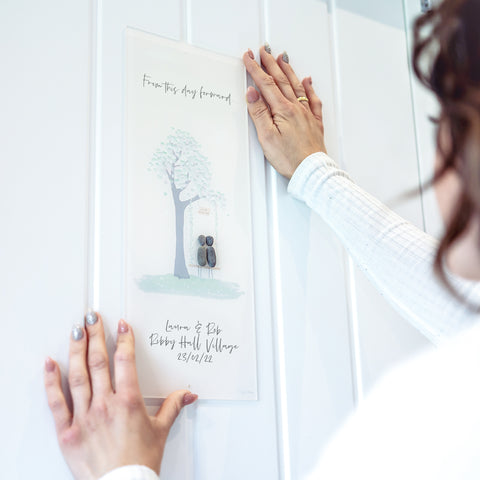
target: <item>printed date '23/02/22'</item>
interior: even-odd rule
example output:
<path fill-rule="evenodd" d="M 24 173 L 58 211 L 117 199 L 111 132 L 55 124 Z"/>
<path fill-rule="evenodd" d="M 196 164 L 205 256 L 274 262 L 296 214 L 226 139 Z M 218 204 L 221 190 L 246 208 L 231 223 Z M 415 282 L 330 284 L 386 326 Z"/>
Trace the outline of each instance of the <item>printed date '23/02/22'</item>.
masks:
<path fill-rule="evenodd" d="M 186 363 L 191 363 L 189 362 L 201 364 L 202 362 L 205 363 L 213 363 L 213 355 L 208 355 L 204 353 L 194 353 L 192 351 L 188 352 L 178 353 L 177 358 L 177 360 L 182 361 Z"/>

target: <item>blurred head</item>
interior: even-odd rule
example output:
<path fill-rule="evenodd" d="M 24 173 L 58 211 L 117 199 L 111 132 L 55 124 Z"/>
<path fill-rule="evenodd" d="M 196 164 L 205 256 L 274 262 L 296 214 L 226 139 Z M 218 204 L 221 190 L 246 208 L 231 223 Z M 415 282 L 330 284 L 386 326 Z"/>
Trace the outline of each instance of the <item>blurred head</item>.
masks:
<path fill-rule="evenodd" d="M 445 233 L 440 243 L 435 263 L 436 271 L 448 285 L 443 266 L 447 255 L 460 243 L 467 241 L 480 261 L 480 239 L 478 235 L 480 204 L 480 0 L 444 0 L 440 5 L 418 18 L 414 26 L 414 42 L 413 63 L 415 72 L 420 81 L 435 94 L 440 104 L 440 114 L 437 120 L 437 148 L 436 171 L 432 182 L 435 186 L 440 209 L 446 225 Z M 476 277 L 480 280 L 480 262 Z"/>

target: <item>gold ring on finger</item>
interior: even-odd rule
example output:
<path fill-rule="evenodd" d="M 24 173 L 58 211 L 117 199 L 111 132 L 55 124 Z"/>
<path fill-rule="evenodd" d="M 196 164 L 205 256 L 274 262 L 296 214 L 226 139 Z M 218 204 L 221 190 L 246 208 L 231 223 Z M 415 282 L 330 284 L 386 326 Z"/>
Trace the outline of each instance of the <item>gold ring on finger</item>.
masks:
<path fill-rule="evenodd" d="M 301 97 L 297 97 L 297 99 L 299 102 L 306 101 L 308 103 L 309 103 L 309 99 L 308 98 L 304 96 L 299 96 Z"/>

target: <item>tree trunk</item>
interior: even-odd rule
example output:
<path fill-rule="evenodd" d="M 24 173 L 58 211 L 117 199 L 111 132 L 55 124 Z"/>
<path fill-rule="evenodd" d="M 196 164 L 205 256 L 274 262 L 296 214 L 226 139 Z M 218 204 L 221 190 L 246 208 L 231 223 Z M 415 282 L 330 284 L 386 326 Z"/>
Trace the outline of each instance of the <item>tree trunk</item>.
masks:
<path fill-rule="evenodd" d="M 175 206 L 176 230 L 176 251 L 175 258 L 174 275 L 179 278 L 184 279 L 190 278 L 186 264 L 185 260 L 184 243 L 184 223 L 185 203 L 181 201 L 178 197 L 176 199 L 174 196 Z"/>

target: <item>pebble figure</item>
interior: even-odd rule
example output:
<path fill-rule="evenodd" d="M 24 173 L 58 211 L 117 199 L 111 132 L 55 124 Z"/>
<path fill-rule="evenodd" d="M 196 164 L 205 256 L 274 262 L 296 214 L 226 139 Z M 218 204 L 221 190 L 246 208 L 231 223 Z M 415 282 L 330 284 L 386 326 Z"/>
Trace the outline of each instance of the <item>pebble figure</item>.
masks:
<path fill-rule="evenodd" d="M 197 251 L 197 259 L 198 265 L 202 267 L 206 266 L 207 262 L 207 249 L 205 246 L 206 242 L 206 238 L 203 234 L 198 237 L 198 241 L 200 245 L 200 246 Z"/>
<path fill-rule="evenodd" d="M 207 248 L 206 249 L 206 256 L 208 265 L 212 268 L 216 266 L 216 253 L 214 247 L 213 248 L 214 238 L 211 236 L 207 236 L 206 239 Z"/>

